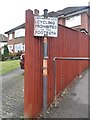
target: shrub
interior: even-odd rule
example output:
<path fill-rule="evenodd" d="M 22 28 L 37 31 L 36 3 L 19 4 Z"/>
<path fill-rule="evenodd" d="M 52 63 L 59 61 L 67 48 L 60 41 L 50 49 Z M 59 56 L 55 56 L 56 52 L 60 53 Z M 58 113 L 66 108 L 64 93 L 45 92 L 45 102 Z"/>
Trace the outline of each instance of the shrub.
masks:
<path fill-rule="evenodd" d="M 23 52 L 21 51 L 16 52 L 18 53 L 11 53 L 9 52 L 8 54 L 8 50 L 7 50 L 5 45 L 5 50 L 4 54 L 1 54 L 1 51 L 0 54 L 0 61 L 4 61 L 8 59 L 10 60 L 14 59 L 12 60 L 16 60 L 20 58 L 21 54 L 23 54 Z"/>
<path fill-rule="evenodd" d="M 18 57 L 22 56 L 20 55 L 24 53 L 22 51 L 18 51 L 16 54 L 16 56 L 20 56 Z"/>
<path fill-rule="evenodd" d="M 16 52 L 18 53 L 9 53 L 9 59 L 19 59 L 21 55 L 23 52 L 21 51 Z"/>
<path fill-rule="evenodd" d="M 13 59 L 14 55 L 13 53 L 9 53 L 9 59 Z"/>
<path fill-rule="evenodd" d="M 8 57 L 9 55 L 9 51 L 7 45 L 4 45 L 4 57 Z"/>
<path fill-rule="evenodd" d="M 0 61 L 2 61 L 2 55 L 0 50 Z"/>

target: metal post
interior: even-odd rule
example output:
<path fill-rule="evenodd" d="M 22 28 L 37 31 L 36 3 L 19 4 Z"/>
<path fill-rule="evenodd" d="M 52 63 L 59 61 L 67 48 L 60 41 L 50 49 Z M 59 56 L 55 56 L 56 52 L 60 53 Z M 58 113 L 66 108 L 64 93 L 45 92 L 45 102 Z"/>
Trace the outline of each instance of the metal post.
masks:
<path fill-rule="evenodd" d="M 47 32 L 44 36 L 43 47 L 43 117 L 46 118 L 47 116 L 47 79 L 48 81 L 47 72 L 48 74 L 47 70 L 47 66 L 48 54 L 48 47 L 47 36 Z M 44 11 L 44 18 L 46 19 L 48 16 L 48 12 L 47 14 L 48 10 L 46 8 Z"/>
<path fill-rule="evenodd" d="M 56 83 L 57 85 L 56 80 L 56 61 L 53 61 L 54 69 L 54 95 L 55 107 L 57 107 L 57 86 Z"/>

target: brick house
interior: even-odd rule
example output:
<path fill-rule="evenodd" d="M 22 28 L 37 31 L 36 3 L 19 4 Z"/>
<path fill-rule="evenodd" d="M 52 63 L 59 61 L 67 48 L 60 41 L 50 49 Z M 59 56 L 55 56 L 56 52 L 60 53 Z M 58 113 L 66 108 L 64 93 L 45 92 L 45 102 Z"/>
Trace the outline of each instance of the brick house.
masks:
<path fill-rule="evenodd" d="M 82 6 L 78 7 L 68 7 L 58 11 L 54 12 L 49 12 L 48 15 L 50 17 L 58 17 L 58 24 L 59 24 L 69 27 L 73 29 L 79 30 L 79 31 L 87 33 L 85 34 L 90 34 L 90 16 L 89 12 L 90 6 Z M 25 43 L 24 45 L 25 41 L 25 23 L 23 24 L 18 26 L 4 33 L 8 35 L 8 47 L 10 52 L 24 51 L 25 49 Z M 35 15 L 39 15 L 39 11 L 36 9 L 35 8 L 34 13 Z"/>
<path fill-rule="evenodd" d="M 25 50 L 25 43 L 24 45 L 25 41 L 25 24 L 26 23 L 22 24 L 4 33 L 8 35 L 8 44 L 9 52 L 14 53 L 18 53 L 16 52 L 20 51 L 24 52 Z"/>
<path fill-rule="evenodd" d="M 8 43 L 9 52 L 14 53 L 18 53 L 16 52 L 20 51 L 24 52 L 25 50 L 25 23 L 24 23 L 20 25 L 4 33 L 8 35 L 8 42 L 7 45 Z M 34 11 L 34 15 L 39 15 L 39 12 L 36 8 Z"/>
<path fill-rule="evenodd" d="M 0 34 L 0 51 L 3 55 L 4 45 L 7 45 L 8 38 L 4 35 L 2 34 Z"/>
<path fill-rule="evenodd" d="M 90 8 L 90 6 L 81 6 L 79 7 L 68 7 L 58 11 L 54 12 L 50 12 L 49 15 L 51 17 L 58 17 L 58 23 L 65 26 L 70 27 L 70 28 L 78 30 L 82 32 L 89 33 L 90 35 L 89 27 L 90 29 L 90 23 L 89 25 L 90 17 L 89 12 L 88 12 Z"/>

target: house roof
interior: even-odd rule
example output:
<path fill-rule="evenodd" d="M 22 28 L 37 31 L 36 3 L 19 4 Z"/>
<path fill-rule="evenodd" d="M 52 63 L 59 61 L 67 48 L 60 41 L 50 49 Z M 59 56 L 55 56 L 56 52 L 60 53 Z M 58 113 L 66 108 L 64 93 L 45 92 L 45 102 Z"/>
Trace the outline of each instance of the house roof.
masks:
<path fill-rule="evenodd" d="M 25 23 L 22 24 L 6 32 L 5 33 L 5 34 L 9 34 L 15 31 L 16 30 L 23 28 L 25 28 Z"/>
<path fill-rule="evenodd" d="M 74 13 L 79 11 L 86 10 L 90 9 L 90 6 L 80 6 L 76 7 L 68 7 L 61 10 L 55 11 L 57 12 L 53 11 L 48 13 L 48 16 L 51 17 L 58 17 L 63 15 L 66 16 L 66 15 Z M 25 23 L 22 24 L 6 32 L 5 33 L 5 34 L 9 34 L 15 31 L 16 30 L 23 28 L 25 28 Z"/>
<path fill-rule="evenodd" d="M 48 15 L 50 17 L 54 17 L 52 16 L 56 17 L 62 12 L 57 12 L 51 11 L 53 12 L 49 12 Z"/>
<path fill-rule="evenodd" d="M 62 14 L 68 15 L 66 14 L 69 14 L 80 11 L 87 9 L 88 9 L 88 6 L 80 6 L 76 7 L 68 7 L 63 9 L 59 11 L 56 12 L 61 12 L 60 16 Z"/>
<path fill-rule="evenodd" d="M 0 42 L 7 42 L 8 39 L 5 35 L 1 34 L 0 35 Z"/>
<path fill-rule="evenodd" d="M 55 12 L 54 11 L 49 13 L 48 15 L 51 17 L 53 16 L 55 17 L 58 16 L 56 17 L 63 15 L 65 15 L 66 17 L 66 15 L 74 13 L 79 11 L 86 10 L 90 9 L 90 6 L 80 6 L 76 7 L 68 7 L 61 10 L 59 10 Z"/>

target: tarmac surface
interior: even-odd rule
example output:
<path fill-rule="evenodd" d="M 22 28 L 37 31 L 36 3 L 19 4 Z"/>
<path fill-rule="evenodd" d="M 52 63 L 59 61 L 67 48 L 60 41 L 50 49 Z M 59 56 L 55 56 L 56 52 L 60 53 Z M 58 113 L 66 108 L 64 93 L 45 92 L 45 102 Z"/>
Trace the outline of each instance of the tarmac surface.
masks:
<path fill-rule="evenodd" d="M 47 114 L 47 118 L 88 118 L 89 114 L 88 113 L 90 112 L 88 112 L 90 104 L 88 97 L 90 96 L 90 89 L 88 88 L 90 85 L 90 68 L 82 73 L 82 78 L 79 78 L 73 81 L 65 90 L 61 98 L 60 96 L 57 100 L 58 104 L 56 108 L 53 104 Z M 11 73 L 7 75 L 2 76 L 2 110 L 0 108 L 0 113 L 2 112 L 2 117 L 5 118 L 23 118 L 24 113 L 23 109 L 24 103 L 24 95 L 23 91 L 24 83 L 24 78 L 23 71 L 19 70 L 16 70 Z M 11 76 L 12 73 L 12 78 Z M 0 83 L 1 85 L 1 81 Z"/>
<path fill-rule="evenodd" d="M 0 76 L 0 82 L 2 78 L 2 108 L 1 106 L 2 110 L 0 110 L 1 113 L 2 111 L 2 118 L 12 118 L 10 119 L 15 118 L 19 118 L 24 115 L 22 114 L 24 113 L 23 111 L 24 107 L 23 109 L 24 103 L 24 95 L 23 91 L 24 83 L 24 76 L 23 72 L 20 68 L 18 69 L 17 69 L 9 73 L 2 76 Z"/>
<path fill-rule="evenodd" d="M 56 108 L 55 107 L 55 106 L 50 109 L 48 113 L 47 118 L 88 118 L 90 117 L 88 113 L 90 112 L 88 112 L 89 110 L 90 103 L 88 98 L 89 98 L 90 93 L 90 89 L 88 87 L 90 83 L 89 80 L 90 82 L 90 69 L 87 70 L 82 73 L 82 77 L 75 80 L 71 83 L 65 91 L 62 97 L 59 97 L 57 101 L 58 101 L 58 104 Z"/>

